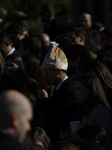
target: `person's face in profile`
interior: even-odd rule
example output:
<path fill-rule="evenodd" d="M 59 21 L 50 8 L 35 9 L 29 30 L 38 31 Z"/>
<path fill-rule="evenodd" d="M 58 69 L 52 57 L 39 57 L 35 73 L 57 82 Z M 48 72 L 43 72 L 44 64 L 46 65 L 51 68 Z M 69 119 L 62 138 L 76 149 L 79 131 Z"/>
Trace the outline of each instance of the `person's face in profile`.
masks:
<path fill-rule="evenodd" d="M 88 98 L 89 98 L 90 94 L 90 90 L 85 87 L 80 81 L 75 81 L 75 91 L 74 96 L 75 94 L 77 103 L 83 103 L 83 105 Z"/>
<path fill-rule="evenodd" d="M 79 21 L 80 25 L 83 27 L 84 27 L 85 30 L 89 29 L 92 25 L 91 15 L 86 13 L 82 14 L 81 15 Z"/>

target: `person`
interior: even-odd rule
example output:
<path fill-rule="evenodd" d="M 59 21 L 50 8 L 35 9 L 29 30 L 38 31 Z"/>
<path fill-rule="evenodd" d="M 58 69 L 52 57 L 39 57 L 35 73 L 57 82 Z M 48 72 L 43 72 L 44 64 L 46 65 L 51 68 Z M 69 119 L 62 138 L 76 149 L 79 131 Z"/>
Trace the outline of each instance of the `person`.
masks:
<path fill-rule="evenodd" d="M 82 27 L 76 27 L 74 25 L 68 33 L 68 36 L 72 38 L 73 43 L 76 44 L 85 45 L 85 40 L 86 32 L 84 28 Z"/>
<path fill-rule="evenodd" d="M 8 13 L 6 9 L 2 7 L 0 7 L 0 32 L 3 32 L 5 30 L 4 25 L 5 27 L 5 22 L 7 18 Z"/>
<path fill-rule="evenodd" d="M 21 40 L 24 39 L 24 38 L 30 36 L 28 34 L 28 30 L 26 29 L 27 28 L 22 25 L 19 24 L 15 25 L 15 26 L 12 32 L 9 34 L 15 48 L 18 49 L 19 45 Z"/>
<path fill-rule="evenodd" d="M 83 74 L 88 73 L 88 72 L 96 75 L 99 79 L 103 87 L 105 93 L 109 102 L 109 103 L 112 108 L 112 102 L 111 97 L 112 93 L 111 95 L 112 91 L 112 76 L 108 68 L 101 62 L 97 60 L 92 60 L 90 61 L 89 61 L 81 68 L 80 73 Z"/>
<path fill-rule="evenodd" d="M 38 96 L 38 90 L 46 89 L 45 90 L 47 91 L 48 95 L 48 97 L 52 96 L 54 91 L 54 86 L 49 84 L 51 83 L 50 82 L 46 80 L 45 76 L 43 75 L 45 75 L 44 68 L 41 66 L 39 67 L 35 70 L 35 76 L 37 87 L 37 98 Z M 40 95 L 39 98 L 41 98 Z"/>
<path fill-rule="evenodd" d="M 108 136 L 107 142 L 106 142 L 105 146 L 109 148 L 110 145 L 112 140 L 111 136 L 112 134 L 112 123 L 111 108 L 109 104 L 103 88 L 98 77 L 94 74 L 88 73 L 84 74 L 83 74 L 77 77 L 75 81 L 75 93 L 74 93 L 76 97 L 77 104 L 83 104 L 84 108 L 84 110 L 82 116 L 81 123 L 81 127 L 83 127 L 87 125 L 92 125 L 94 124 L 99 125 L 104 128 Z M 105 123 L 106 121 L 106 125 Z"/>
<path fill-rule="evenodd" d="M 51 48 L 47 53 L 45 57 L 42 65 L 44 69 L 46 78 L 50 83 L 51 85 L 55 85 L 56 87 L 56 91 L 54 95 L 52 97 L 48 98 L 47 99 L 48 95 L 47 92 L 44 91 L 46 90 L 39 91 L 44 93 L 40 93 L 44 95 L 43 98 L 47 98 L 46 99 L 43 104 L 43 106 L 40 111 L 43 117 L 43 126 L 41 123 L 41 126 L 46 132 L 50 138 L 52 144 L 53 143 L 59 140 L 60 140 L 60 128 L 62 128 L 61 124 L 68 124 L 71 119 L 72 121 L 73 117 L 72 115 L 75 108 L 76 102 L 74 98 L 74 87 L 73 80 L 69 77 L 67 75 L 66 70 L 67 72 L 68 62 L 66 56 L 62 50 L 58 47 L 54 45 L 55 46 L 51 46 Z M 42 99 L 41 102 L 43 102 Z"/>
<path fill-rule="evenodd" d="M 90 141 L 97 141 L 95 142 L 99 143 L 104 146 L 106 142 L 108 137 L 106 132 L 104 128 L 99 125 L 93 124 L 95 125 L 88 125 L 84 127 L 79 129 L 78 131 L 77 129 L 77 135 L 83 142 L 83 140 Z"/>
<path fill-rule="evenodd" d="M 17 25 L 21 25 L 25 27 L 26 26 L 26 22 L 28 18 L 28 14 L 25 14 L 23 11 L 19 10 L 18 11 L 14 11 L 10 19 L 11 23 L 9 25 L 5 30 L 7 34 L 11 34 Z"/>
<path fill-rule="evenodd" d="M 37 35 L 37 40 L 38 38 L 41 44 L 41 47 L 40 58 L 42 58 L 45 52 L 49 49 L 50 45 L 50 39 L 49 35 L 45 33 L 40 33 L 42 34 Z"/>
<path fill-rule="evenodd" d="M 68 33 L 68 36 L 72 38 L 73 44 L 78 45 L 82 45 L 86 47 L 90 55 L 93 59 L 96 59 L 97 55 L 91 51 L 90 52 L 89 47 L 88 49 L 85 42 L 86 40 L 86 32 L 84 28 L 82 27 L 72 27 L 71 31 Z"/>
<path fill-rule="evenodd" d="M 34 138 L 35 144 L 40 146 L 46 149 L 49 149 L 50 145 L 50 140 L 47 134 L 46 133 L 42 128 L 38 127 L 37 127 L 34 133 Z"/>
<path fill-rule="evenodd" d="M 80 70 L 84 64 L 88 61 L 92 59 L 90 55 L 87 50 L 87 49 L 84 45 L 80 45 L 76 44 L 78 45 L 73 45 L 69 47 L 67 53 L 66 51 L 66 55 L 68 59 L 68 67 L 67 72 L 68 76 L 71 76 L 74 81 L 76 76 L 77 78 L 78 74 L 79 76 Z"/>
<path fill-rule="evenodd" d="M 81 143 L 79 147 L 79 150 L 106 150 L 102 145 L 94 141 L 87 141 L 82 143 Z"/>
<path fill-rule="evenodd" d="M 26 70 L 25 69 L 24 64 L 21 56 L 17 54 L 11 54 L 8 56 L 7 57 L 5 61 L 5 73 L 8 75 L 12 75 L 12 73 L 16 71 L 18 69 Z"/>
<path fill-rule="evenodd" d="M 7 56 L 13 53 L 19 54 L 17 53 L 19 52 L 15 49 L 16 48 L 12 46 L 12 42 L 9 36 L 5 33 L 1 33 L 0 42 L 1 48 L 1 52 L 5 60 Z"/>
<path fill-rule="evenodd" d="M 48 34 L 51 40 L 53 40 L 55 36 L 56 35 L 57 35 L 56 31 L 55 30 L 56 26 L 55 21 L 55 14 L 53 6 L 50 4 L 45 4 L 41 6 L 40 9 L 40 16 L 42 20 L 42 22 L 45 22 L 46 23 L 44 27 L 43 33 L 44 33 Z"/>
<path fill-rule="evenodd" d="M 55 31 L 56 32 L 54 38 L 55 39 L 59 36 L 66 36 L 66 35 L 69 30 L 69 25 L 68 21 L 67 14 L 65 11 L 61 11 L 57 13 L 55 17 L 55 22 L 56 26 Z"/>
<path fill-rule="evenodd" d="M 86 31 L 87 34 L 91 29 L 93 22 L 92 15 L 90 13 L 86 12 L 82 12 L 79 17 L 79 22 L 80 26 L 84 28 Z"/>
<path fill-rule="evenodd" d="M 101 43 L 100 37 L 100 33 L 96 30 L 91 30 L 86 36 L 85 45 L 89 50 L 90 51 L 97 55 L 99 54 L 101 49 L 101 46 L 100 41 Z"/>
<path fill-rule="evenodd" d="M 22 145 L 21 145 L 23 142 L 26 136 L 27 132 L 31 130 L 30 122 L 32 118 L 32 110 L 31 105 L 28 99 L 21 93 L 17 91 L 13 90 L 7 90 L 9 91 L 5 91 L 1 93 L 0 94 L 0 148 L 5 150 L 7 149 L 16 150 L 23 150 Z"/>

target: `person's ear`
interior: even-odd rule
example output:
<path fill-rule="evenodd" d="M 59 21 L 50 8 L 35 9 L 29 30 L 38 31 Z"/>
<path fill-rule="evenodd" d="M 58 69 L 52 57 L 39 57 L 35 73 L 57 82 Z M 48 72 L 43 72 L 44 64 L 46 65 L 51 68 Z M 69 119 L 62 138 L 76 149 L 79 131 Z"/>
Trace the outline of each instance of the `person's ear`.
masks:
<path fill-rule="evenodd" d="M 60 75 L 61 74 L 61 70 L 58 70 L 58 74 Z"/>
<path fill-rule="evenodd" d="M 18 112 L 16 112 L 12 114 L 11 119 L 12 126 L 17 127 L 19 122 L 19 118 L 20 116 Z"/>
<path fill-rule="evenodd" d="M 83 35 L 79 38 L 81 38 L 81 42 L 85 40 L 85 37 Z"/>

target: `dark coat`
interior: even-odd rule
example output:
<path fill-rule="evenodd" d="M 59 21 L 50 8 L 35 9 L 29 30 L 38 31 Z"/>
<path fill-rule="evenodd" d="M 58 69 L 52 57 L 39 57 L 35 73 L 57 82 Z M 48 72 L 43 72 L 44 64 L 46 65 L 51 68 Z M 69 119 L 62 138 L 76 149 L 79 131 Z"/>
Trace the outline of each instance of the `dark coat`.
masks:
<path fill-rule="evenodd" d="M 10 135 L 9 134 L 0 132 L 0 150 L 25 150 L 16 140 L 15 138 Z"/>
<path fill-rule="evenodd" d="M 71 78 L 67 78 L 64 83 L 60 86 L 59 90 L 52 96 L 54 97 L 49 98 L 49 100 L 45 103 L 43 108 L 42 111 L 44 121 L 43 128 L 47 133 L 50 137 L 52 143 L 59 141 L 60 139 L 59 134 L 60 136 L 60 130 L 63 129 L 64 131 L 64 128 L 67 124 L 69 127 L 69 122 L 72 121 L 73 121 L 73 114 L 75 111 L 76 103 L 74 95 L 74 83 L 72 79 Z"/>

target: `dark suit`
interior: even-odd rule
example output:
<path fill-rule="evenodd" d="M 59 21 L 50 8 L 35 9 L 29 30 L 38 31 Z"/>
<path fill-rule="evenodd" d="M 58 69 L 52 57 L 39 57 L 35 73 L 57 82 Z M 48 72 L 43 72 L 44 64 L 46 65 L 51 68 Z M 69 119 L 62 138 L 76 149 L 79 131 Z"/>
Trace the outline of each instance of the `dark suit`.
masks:
<path fill-rule="evenodd" d="M 25 150 L 16 140 L 15 138 L 10 135 L 6 133 L 4 133 L 0 131 L 0 150 Z"/>
<path fill-rule="evenodd" d="M 49 100 L 45 103 L 42 111 L 44 120 L 44 125 L 42 126 L 47 133 L 50 137 L 51 138 L 51 142 L 54 143 L 60 140 L 59 136 L 60 134 L 60 127 L 62 128 L 63 126 L 61 125 L 69 125 L 69 122 L 72 121 L 73 121 L 73 113 L 75 112 L 76 102 L 74 96 L 74 83 L 72 79 L 70 78 L 69 78 L 64 81 L 64 82 L 60 87 L 57 92 L 53 97 L 49 98 Z"/>

